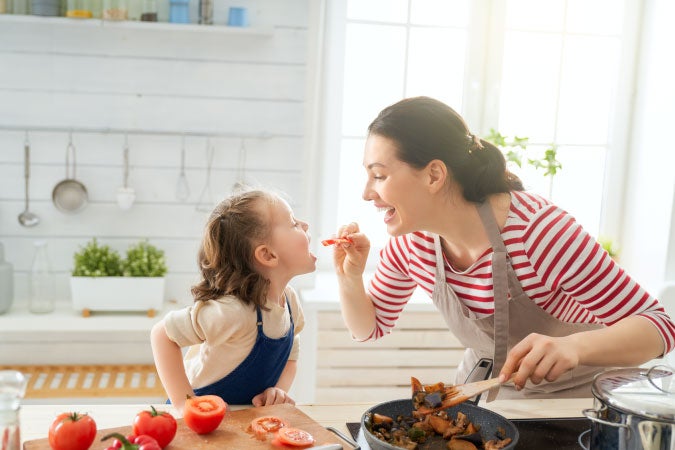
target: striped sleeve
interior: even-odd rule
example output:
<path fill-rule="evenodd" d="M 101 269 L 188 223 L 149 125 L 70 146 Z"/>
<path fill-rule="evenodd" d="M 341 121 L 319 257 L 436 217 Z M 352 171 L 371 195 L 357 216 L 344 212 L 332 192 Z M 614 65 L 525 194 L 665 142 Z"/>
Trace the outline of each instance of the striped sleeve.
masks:
<path fill-rule="evenodd" d="M 389 239 L 388 244 L 382 249 L 376 271 L 369 284 L 369 295 L 375 307 L 376 315 L 376 326 L 373 332 L 366 340 L 375 340 L 391 332 L 401 312 L 409 300 L 417 285 L 415 281 L 408 276 L 408 270 L 410 259 L 409 243 L 407 235 Z"/>
<path fill-rule="evenodd" d="M 638 315 L 646 318 L 656 327 L 663 339 L 666 353 L 675 348 L 675 323 L 667 314 L 662 305 L 625 272 L 579 224 L 568 214 L 555 206 L 547 205 L 533 215 L 523 237 L 525 249 L 534 269 L 545 285 L 553 292 L 560 290 L 571 297 L 599 322 L 609 326 L 629 316 Z"/>

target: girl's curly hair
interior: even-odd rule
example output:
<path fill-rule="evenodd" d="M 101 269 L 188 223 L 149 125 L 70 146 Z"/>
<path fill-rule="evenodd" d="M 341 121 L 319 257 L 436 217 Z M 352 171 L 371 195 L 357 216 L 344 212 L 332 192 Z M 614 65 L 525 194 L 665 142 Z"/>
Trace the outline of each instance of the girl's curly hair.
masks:
<path fill-rule="evenodd" d="M 261 190 L 249 190 L 234 194 L 223 201 L 215 208 L 208 220 L 198 255 L 198 262 L 202 280 L 191 288 L 195 301 L 202 301 L 219 298 L 226 295 L 236 296 L 244 302 L 265 308 L 266 298 L 270 282 L 255 270 L 254 257 L 255 246 L 262 242 L 268 237 L 270 230 L 265 207 L 279 200 L 274 194 Z"/>

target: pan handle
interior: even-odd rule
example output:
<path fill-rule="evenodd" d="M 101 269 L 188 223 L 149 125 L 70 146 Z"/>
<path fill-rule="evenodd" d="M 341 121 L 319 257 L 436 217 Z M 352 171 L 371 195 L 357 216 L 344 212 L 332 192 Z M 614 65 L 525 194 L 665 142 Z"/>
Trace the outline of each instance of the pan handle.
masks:
<path fill-rule="evenodd" d="M 339 430 L 331 426 L 327 426 L 326 429 L 332 432 L 338 436 L 341 439 L 346 442 L 352 447 L 353 447 L 353 450 L 361 450 L 361 449 L 357 442 L 356 442 L 350 437 L 345 434 Z"/>
<path fill-rule="evenodd" d="M 493 365 L 493 360 L 489 358 L 481 358 L 475 365 L 470 372 L 466 378 L 465 383 L 470 383 L 472 382 L 486 380 L 490 377 Z M 465 402 L 473 405 L 477 405 L 480 399 L 482 394 L 479 394 L 474 397 Z"/>
<path fill-rule="evenodd" d="M 76 153 L 75 147 L 72 141 L 72 131 L 69 135 L 69 141 L 66 150 L 66 179 L 76 179 Z M 72 177 L 69 176 L 70 168 L 70 153 L 72 152 L 73 163 L 72 166 Z"/>

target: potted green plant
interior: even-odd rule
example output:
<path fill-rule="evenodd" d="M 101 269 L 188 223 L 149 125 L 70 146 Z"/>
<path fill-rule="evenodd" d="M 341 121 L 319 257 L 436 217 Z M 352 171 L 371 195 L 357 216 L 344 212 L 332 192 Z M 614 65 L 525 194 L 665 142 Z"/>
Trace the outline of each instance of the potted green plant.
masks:
<path fill-rule="evenodd" d="M 123 260 L 118 252 L 107 245 L 102 245 L 94 238 L 74 254 L 74 267 L 70 281 L 73 305 L 76 310 L 80 310 L 85 318 L 93 311 L 146 311 L 151 318 L 162 307 L 164 294 L 165 276 L 167 268 L 164 258 L 164 252 L 145 240 L 129 247 Z"/>
<path fill-rule="evenodd" d="M 526 154 L 529 141 L 529 137 L 521 137 L 515 136 L 511 139 L 503 135 L 495 129 L 491 128 L 489 134 L 483 138 L 492 143 L 503 151 L 506 161 L 514 164 L 521 168 Z M 527 157 L 526 163 L 536 169 L 540 169 L 544 171 L 544 176 L 549 177 L 548 198 L 552 198 L 553 182 L 553 178 L 563 166 L 557 158 L 557 147 L 553 142 L 545 150 L 542 156 L 533 158 Z"/>

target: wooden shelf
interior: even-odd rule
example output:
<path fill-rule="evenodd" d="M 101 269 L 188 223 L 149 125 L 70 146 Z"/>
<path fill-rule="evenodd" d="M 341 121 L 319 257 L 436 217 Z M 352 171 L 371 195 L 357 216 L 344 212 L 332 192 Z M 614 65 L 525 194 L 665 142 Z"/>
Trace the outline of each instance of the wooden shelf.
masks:
<path fill-rule="evenodd" d="M 177 31 L 207 33 L 216 33 L 258 37 L 269 37 L 273 36 L 274 32 L 273 28 L 253 27 L 232 27 L 224 25 L 207 25 L 160 22 L 122 21 L 117 21 L 97 19 L 82 19 L 62 17 L 52 17 L 24 15 L 0 14 L 0 23 L 14 23 L 56 25 L 99 28 L 144 30 L 161 32 L 164 31 Z"/>

